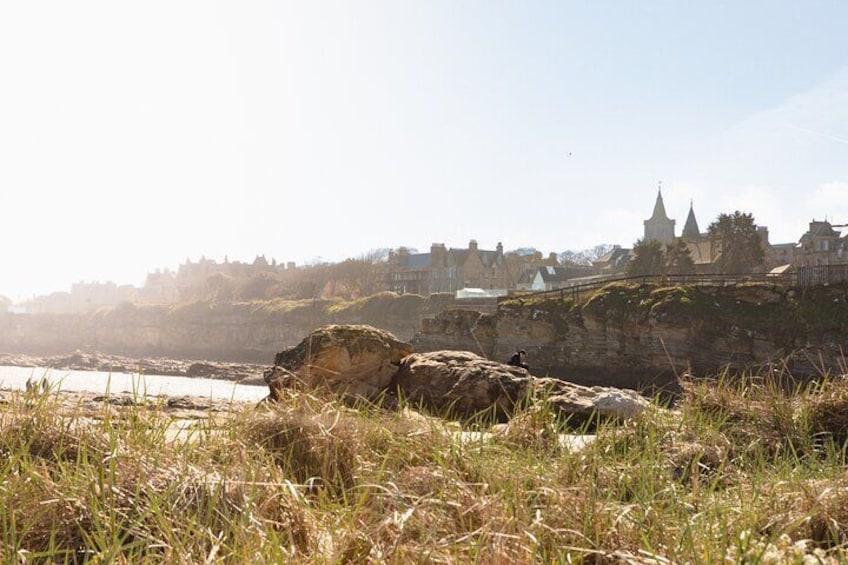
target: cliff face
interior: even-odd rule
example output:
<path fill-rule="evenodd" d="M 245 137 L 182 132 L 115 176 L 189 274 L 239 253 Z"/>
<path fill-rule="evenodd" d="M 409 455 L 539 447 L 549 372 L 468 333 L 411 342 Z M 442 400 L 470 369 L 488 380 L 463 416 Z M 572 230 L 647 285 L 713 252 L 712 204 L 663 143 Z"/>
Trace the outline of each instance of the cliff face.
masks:
<path fill-rule="evenodd" d="M 449 294 L 426 297 L 385 293 L 353 302 L 325 301 L 321 300 L 224 303 L 197 302 L 173 306 L 143 306 L 127 304 L 85 315 L 24 315 L 0 314 L 0 352 L 46 355 L 63 354 L 77 349 L 129 356 L 153 356 L 271 363 L 276 353 L 301 341 L 303 337 L 316 328 L 330 323 L 367 324 L 386 329 L 402 339 L 408 340 L 419 330 L 422 318 L 433 315 L 455 302 Z"/>
<path fill-rule="evenodd" d="M 835 372 L 844 367 L 842 352 L 848 350 L 848 286 L 824 287 L 801 292 L 757 284 L 728 287 L 700 287 L 612 284 L 576 306 L 569 300 L 514 300 L 503 303 L 495 315 L 482 315 L 448 310 L 425 322 L 420 333 L 411 341 L 418 352 L 460 347 L 505 362 L 516 349 L 526 349 L 533 374 L 555 376 L 584 384 L 601 384 L 632 387 L 650 383 L 662 384 L 673 380 L 674 375 L 690 370 L 699 375 L 713 373 L 727 367 L 736 370 L 772 362 L 785 367 L 795 376 L 818 374 L 822 368 Z"/>
<path fill-rule="evenodd" d="M 493 360 L 506 361 L 516 349 L 526 349 L 533 374 L 559 377 L 582 384 L 599 384 L 638 388 L 641 384 L 671 382 L 675 374 L 690 370 L 698 375 L 711 374 L 725 367 L 736 369 L 772 362 L 785 366 L 796 376 L 818 374 L 821 369 L 845 373 L 842 351 L 848 351 L 848 285 L 834 285 L 805 291 L 784 290 L 765 285 L 740 285 L 733 287 L 700 287 L 611 284 L 579 304 L 557 300 L 514 299 L 501 304 L 495 315 L 459 310 L 450 295 L 421 296 L 384 294 L 353 302 L 311 301 L 280 301 L 226 304 L 199 302 L 171 307 L 125 305 L 88 315 L 0 315 L 0 352 L 40 355 L 64 354 L 77 349 L 137 357 L 164 357 L 272 363 L 275 353 L 299 343 L 313 329 L 331 323 L 367 324 L 388 330 L 420 352 L 448 349 L 468 350 Z"/>

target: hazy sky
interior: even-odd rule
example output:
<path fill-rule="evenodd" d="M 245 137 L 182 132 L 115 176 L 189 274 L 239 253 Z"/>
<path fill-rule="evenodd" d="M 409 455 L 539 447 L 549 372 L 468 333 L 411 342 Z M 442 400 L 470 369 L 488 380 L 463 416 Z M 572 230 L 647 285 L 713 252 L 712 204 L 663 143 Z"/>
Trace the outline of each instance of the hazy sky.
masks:
<path fill-rule="evenodd" d="M 413 246 L 425 251 L 433 241 L 460 248 L 475 237 L 482 248 L 534 246 L 547 253 L 608 243 L 630 246 L 642 233 L 642 221 L 650 216 L 660 179 L 668 212 L 681 230 L 692 198 L 702 231 L 720 212 L 745 211 L 770 228 L 772 242 L 796 241 L 813 217 L 848 224 L 848 3 L 843 0 L 565 1 L 230 1 L 9 0 L 0 2 L 0 187 L 2 196 L 0 293 L 15 299 L 68 288 L 74 280 L 104 280 L 142 285 L 146 272 L 201 257 L 250 261 L 258 254 L 281 261 L 339 260 L 381 247 Z"/>

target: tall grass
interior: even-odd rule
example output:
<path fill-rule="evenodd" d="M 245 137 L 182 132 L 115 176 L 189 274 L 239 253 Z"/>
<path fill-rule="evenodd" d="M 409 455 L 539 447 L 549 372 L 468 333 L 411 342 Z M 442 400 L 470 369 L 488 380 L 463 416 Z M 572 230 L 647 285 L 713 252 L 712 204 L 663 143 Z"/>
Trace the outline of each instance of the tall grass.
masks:
<path fill-rule="evenodd" d="M 778 386 L 760 377 L 712 379 L 682 381 L 683 394 L 674 410 L 656 406 L 638 419 L 622 422 L 590 422 L 596 439 L 579 449 L 563 439 L 589 428 L 571 429 L 545 401 L 520 407 L 507 425 L 477 417 L 470 427 L 421 414 L 403 405 L 392 413 L 369 406 L 350 407 L 302 392 L 285 393 L 275 405 L 234 407 L 234 414 L 200 419 L 185 433 L 175 433 L 174 415 L 152 398 L 131 403 L 67 406 L 67 398 L 51 392 L 6 393 L 0 409 L 0 549 L 3 562 L 120 563 L 789 563 L 844 562 L 848 528 L 848 481 L 844 446 L 848 432 L 848 382 L 835 378 L 796 387 Z"/>

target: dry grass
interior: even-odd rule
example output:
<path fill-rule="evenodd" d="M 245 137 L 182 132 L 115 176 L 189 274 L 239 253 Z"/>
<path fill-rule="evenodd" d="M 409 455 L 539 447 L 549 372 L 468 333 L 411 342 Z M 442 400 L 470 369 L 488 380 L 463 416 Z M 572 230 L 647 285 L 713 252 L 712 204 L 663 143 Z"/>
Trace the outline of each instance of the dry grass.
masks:
<path fill-rule="evenodd" d="M 677 410 L 653 409 L 635 421 L 599 424 L 596 440 L 577 451 L 559 441 L 565 429 L 545 404 L 525 407 L 505 426 L 476 421 L 472 430 L 403 408 L 391 413 L 367 406 L 353 408 L 301 392 L 287 392 L 276 405 L 241 407 L 231 418 L 199 420 L 186 439 L 168 433 L 172 422 L 166 407 L 143 402 L 121 407 L 105 405 L 99 414 L 62 405 L 55 394 L 11 393 L 0 408 L 0 547 L 3 562 L 129 563 L 809 563 L 844 561 L 848 530 L 848 484 L 844 446 L 848 416 L 848 382 L 838 378 L 795 388 L 773 386 L 763 379 L 725 379 L 685 381 Z M 482 439 L 470 440 L 462 431 L 477 431 Z"/>

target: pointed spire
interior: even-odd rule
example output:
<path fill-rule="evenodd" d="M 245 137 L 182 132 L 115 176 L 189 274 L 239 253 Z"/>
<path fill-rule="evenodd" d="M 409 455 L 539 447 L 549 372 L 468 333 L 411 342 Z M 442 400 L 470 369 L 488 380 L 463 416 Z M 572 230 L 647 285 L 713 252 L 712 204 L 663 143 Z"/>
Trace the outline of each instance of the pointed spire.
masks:
<path fill-rule="evenodd" d="M 695 216 L 692 202 L 690 199 L 690 210 L 681 235 L 682 238 L 687 241 L 697 241 L 700 237 L 700 231 Z"/>
<path fill-rule="evenodd" d="M 644 222 L 645 233 L 644 238 L 645 241 L 655 240 L 665 244 L 669 244 L 673 242 L 675 238 L 674 231 L 675 221 L 667 217 L 661 193 L 661 187 L 662 183 L 659 184 L 657 197 L 652 217 Z"/>
<path fill-rule="evenodd" d="M 661 186 L 662 182 L 660 180 L 657 197 L 651 220 L 669 220 L 666 214 L 661 192 Z"/>

